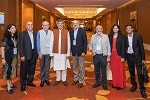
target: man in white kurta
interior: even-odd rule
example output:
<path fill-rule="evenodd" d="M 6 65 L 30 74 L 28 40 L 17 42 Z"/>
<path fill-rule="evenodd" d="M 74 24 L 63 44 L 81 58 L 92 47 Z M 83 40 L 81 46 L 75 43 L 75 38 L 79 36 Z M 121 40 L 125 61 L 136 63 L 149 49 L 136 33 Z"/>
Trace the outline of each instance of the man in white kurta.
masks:
<path fill-rule="evenodd" d="M 66 80 L 67 71 L 67 67 L 70 67 L 68 58 L 70 55 L 70 38 L 68 30 L 64 29 L 63 28 L 63 22 L 60 18 L 59 21 L 58 19 L 56 23 L 58 28 L 58 29 L 53 30 L 54 36 L 53 52 L 54 58 L 53 56 L 54 66 L 54 71 L 56 71 L 56 80 L 54 84 L 53 85 L 53 86 L 57 86 L 60 82 L 60 79 L 65 87 L 66 86 L 68 85 L 68 84 Z"/>

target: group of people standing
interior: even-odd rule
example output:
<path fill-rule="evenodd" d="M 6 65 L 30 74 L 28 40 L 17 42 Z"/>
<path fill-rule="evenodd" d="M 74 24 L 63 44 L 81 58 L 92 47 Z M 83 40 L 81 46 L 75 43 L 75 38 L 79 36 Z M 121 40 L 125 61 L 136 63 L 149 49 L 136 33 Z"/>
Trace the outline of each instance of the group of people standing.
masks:
<path fill-rule="evenodd" d="M 11 79 L 12 78 L 16 77 L 17 72 L 18 58 L 18 52 L 19 50 L 20 58 L 20 77 L 21 91 L 25 91 L 27 86 L 35 87 L 36 86 L 33 82 L 35 71 L 36 63 L 36 59 L 39 58 L 40 64 L 40 78 L 41 80 L 40 87 L 44 87 L 44 84 L 50 85 L 49 79 L 49 75 L 50 63 L 53 63 L 51 64 L 56 74 L 56 80 L 53 85 L 53 86 L 57 86 L 61 81 L 64 86 L 68 86 L 68 82 L 66 81 L 67 69 L 70 65 L 69 60 L 70 52 L 72 53 L 73 59 L 73 65 L 74 79 L 72 84 L 74 85 L 78 83 L 78 88 L 82 88 L 83 86 L 84 76 L 85 72 L 84 65 L 84 56 L 86 55 L 87 49 L 87 38 L 86 33 L 83 29 L 79 27 L 79 22 L 76 20 L 73 21 L 73 25 L 74 29 L 73 30 L 69 32 L 68 30 L 63 28 L 64 25 L 63 20 L 60 19 L 56 21 L 57 27 L 57 29 L 52 30 L 54 31 L 49 30 L 50 25 L 48 21 L 43 21 L 42 24 L 42 29 L 37 32 L 33 31 L 33 24 L 30 20 L 26 24 L 26 30 L 20 33 L 19 40 L 18 37 L 16 27 L 14 24 L 10 24 L 6 29 L 2 42 L 2 62 L 4 71 L 3 72 L 3 78 L 7 80 L 7 92 L 10 94 L 14 93 L 13 88 L 16 88 L 16 86 L 12 84 Z"/>
<path fill-rule="evenodd" d="M 87 45 L 93 56 L 93 60 L 95 73 L 95 77 L 96 83 L 92 85 L 93 89 L 101 85 L 104 90 L 108 90 L 107 83 L 107 78 L 106 69 L 107 63 L 109 63 L 112 71 L 112 87 L 118 90 L 122 89 L 126 87 L 125 66 L 124 64 L 126 59 L 128 65 L 131 78 L 131 82 L 132 86 L 130 90 L 133 93 L 137 88 L 137 84 L 135 80 L 135 68 L 134 63 L 136 66 L 137 72 L 140 88 L 141 95 L 145 98 L 147 97 L 143 79 L 142 70 L 142 64 L 145 63 L 145 57 L 142 36 L 133 32 L 134 28 L 130 24 L 125 26 L 127 34 L 126 36 L 123 35 L 120 29 L 119 25 L 116 24 L 112 26 L 109 34 L 107 35 L 103 33 L 103 28 L 100 24 L 96 26 L 96 33 L 92 36 L 88 45 L 86 33 L 83 28 L 79 28 L 79 21 L 75 20 L 73 22 L 73 30 L 69 31 L 63 28 L 63 20 L 60 19 L 56 21 L 57 29 L 52 30 L 54 31 L 49 30 L 50 25 L 48 21 L 42 21 L 42 29 L 37 32 L 33 32 L 33 24 L 29 20 L 26 24 L 26 30 L 20 33 L 19 40 L 18 42 L 18 37 L 16 27 L 14 24 L 10 24 L 6 29 L 2 42 L 2 54 L 3 74 L 3 78 L 7 80 L 7 92 L 10 94 L 14 93 L 13 88 L 16 88 L 16 86 L 12 84 L 11 79 L 12 78 L 16 77 L 18 64 L 18 60 L 17 55 L 18 57 L 18 50 L 20 53 L 20 58 L 21 62 L 20 67 L 20 77 L 21 91 L 25 91 L 27 86 L 35 87 L 36 86 L 33 82 L 35 70 L 36 63 L 36 59 L 39 58 L 40 62 L 40 78 L 41 80 L 40 87 L 44 87 L 44 84 L 50 85 L 49 78 L 49 70 L 51 64 L 56 74 L 56 80 L 53 84 L 53 86 L 57 86 L 61 81 L 64 86 L 69 85 L 66 79 L 67 73 L 67 68 L 70 67 L 69 60 L 69 56 L 72 55 L 73 61 L 73 67 L 74 79 L 72 85 L 77 85 L 78 88 L 82 88 L 83 86 L 85 71 L 85 56 L 87 52 Z M 19 49 L 17 48 L 19 43 Z"/>
<path fill-rule="evenodd" d="M 107 82 L 106 67 L 109 62 L 110 64 L 110 68 L 112 72 L 112 88 L 116 88 L 118 90 L 122 89 L 126 87 L 126 83 L 125 66 L 125 60 L 127 60 L 127 62 L 130 74 L 132 87 L 130 89 L 131 92 L 133 92 L 137 89 L 137 85 L 135 73 L 135 67 L 136 67 L 138 78 L 139 83 L 140 87 L 140 92 L 142 96 L 142 97 L 147 98 L 146 92 L 146 88 L 144 86 L 144 82 L 142 72 L 142 64 L 145 64 L 145 54 L 143 45 L 143 41 L 141 35 L 134 32 L 134 27 L 130 24 L 126 25 L 125 27 L 127 35 L 124 36 L 121 31 L 119 25 L 115 24 L 116 25 L 113 25 L 107 37 L 107 35 L 103 33 L 103 28 L 101 25 L 97 25 L 96 28 L 96 34 L 92 35 L 89 45 L 89 49 L 92 53 L 93 54 L 93 58 L 95 73 L 95 77 L 96 83 L 91 87 L 95 88 L 101 85 L 102 85 L 103 89 L 105 90 L 109 89 L 107 87 Z"/>

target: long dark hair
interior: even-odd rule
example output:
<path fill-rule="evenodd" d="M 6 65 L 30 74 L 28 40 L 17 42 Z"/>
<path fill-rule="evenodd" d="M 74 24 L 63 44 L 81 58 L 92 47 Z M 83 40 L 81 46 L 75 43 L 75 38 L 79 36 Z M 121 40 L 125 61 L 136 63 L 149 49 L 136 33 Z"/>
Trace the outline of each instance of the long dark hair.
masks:
<path fill-rule="evenodd" d="M 122 35 L 122 33 L 119 25 L 115 24 L 111 27 L 111 29 L 108 36 L 111 38 L 113 38 L 114 33 L 113 30 L 114 27 L 117 26 L 118 30 L 119 28 L 118 35 Z"/>
<path fill-rule="evenodd" d="M 16 27 L 17 26 L 13 24 L 9 24 L 6 28 L 5 30 L 3 39 L 7 37 L 9 40 L 11 38 L 11 34 L 8 30 L 13 26 L 15 26 L 15 29 Z M 17 28 L 16 31 L 14 34 L 14 37 L 17 41 L 18 37 L 18 33 Z"/>

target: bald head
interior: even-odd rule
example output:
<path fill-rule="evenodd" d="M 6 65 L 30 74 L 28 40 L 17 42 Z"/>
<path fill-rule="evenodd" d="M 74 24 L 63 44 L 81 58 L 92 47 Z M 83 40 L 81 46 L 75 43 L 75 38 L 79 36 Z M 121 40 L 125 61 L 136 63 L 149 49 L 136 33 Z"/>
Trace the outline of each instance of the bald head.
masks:
<path fill-rule="evenodd" d="M 73 28 L 75 29 L 79 28 L 79 21 L 77 20 L 75 20 L 71 23 L 73 23 Z"/>
<path fill-rule="evenodd" d="M 33 31 L 33 23 L 30 21 L 29 20 L 26 24 L 26 29 L 29 31 Z"/>
<path fill-rule="evenodd" d="M 96 28 L 96 32 L 99 34 L 103 32 L 103 26 L 99 25 L 97 25 Z"/>
<path fill-rule="evenodd" d="M 44 30 L 48 30 L 49 28 L 49 22 L 47 21 L 43 21 L 42 23 L 42 27 Z"/>

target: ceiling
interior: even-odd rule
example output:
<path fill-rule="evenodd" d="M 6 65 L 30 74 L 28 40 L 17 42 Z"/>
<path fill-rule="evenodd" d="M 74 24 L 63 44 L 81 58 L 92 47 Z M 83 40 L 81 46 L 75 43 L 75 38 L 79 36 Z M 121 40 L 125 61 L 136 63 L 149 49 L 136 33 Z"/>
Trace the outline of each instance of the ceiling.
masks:
<path fill-rule="evenodd" d="M 122 5 L 130 1 L 133 1 L 131 0 L 29 0 L 35 3 L 40 5 L 56 15 L 57 16 L 70 18 L 79 19 L 91 18 L 97 15 L 102 15 Z M 100 7 L 101 8 L 106 8 L 101 11 Z"/>

